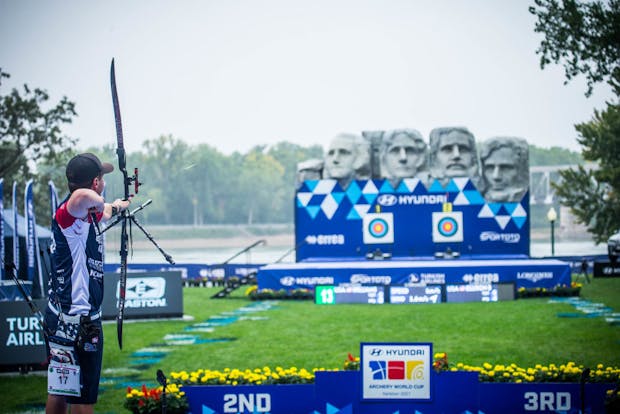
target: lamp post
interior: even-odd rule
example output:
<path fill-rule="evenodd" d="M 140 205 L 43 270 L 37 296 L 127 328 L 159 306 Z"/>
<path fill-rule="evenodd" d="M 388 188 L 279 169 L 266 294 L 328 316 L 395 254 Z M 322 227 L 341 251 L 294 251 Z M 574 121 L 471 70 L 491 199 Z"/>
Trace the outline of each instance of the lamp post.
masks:
<path fill-rule="evenodd" d="M 555 242 L 554 237 L 554 228 L 555 222 L 557 219 L 557 214 L 553 206 L 548 210 L 547 215 L 547 219 L 548 219 L 550 223 L 551 235 L 551 255 L 554 256 L 555 252 L 554 246 Z"/>

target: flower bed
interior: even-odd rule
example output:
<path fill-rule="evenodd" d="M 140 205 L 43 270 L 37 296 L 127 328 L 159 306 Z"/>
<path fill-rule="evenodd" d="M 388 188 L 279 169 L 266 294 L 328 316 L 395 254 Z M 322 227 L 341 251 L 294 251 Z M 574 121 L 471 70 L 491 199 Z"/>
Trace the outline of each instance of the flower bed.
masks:
<path fill-rule="evenodd" d="M 234 386 L 241 385 L 263 385 L 286 384 L 308 384 L 314 382 L 314 372 L 321 369 L 315 369 L 311 372 L 305 369 L 300 369 L 293 367 L 286 369 L 279 367 L 272 369 L 268 367 L 241 370 L 227 368 L 221 371 L 217 370 L 201 369 L 196 370 L 189 373 L 185 371 L 171 373 L 171 381 L 176 384 L 181 385 L 230 385 Z"/>
<path fill-rule="evenodd" d="M 314 294 L 313 290 L 301 288 L 289 291 L 282 289 L 278 290 L 266 289 L 259 289 L 255 286 L 246 289 L 246 295 L 252 300 L 277 300 L 281 299 L 288 300 L 286 299 L 301 300 L 314 300 Z"/>
<path fill-rule="evenodd" d="M 326 369 L 322 368 L 307 369 L 294 367 L 287 368 L 277 367 L 273 368 L 267 367 L 240 370 L 227 368 L 222 370 L 199 369 L 189 372 L 183 371 L 170 373 L 170 382 L 167 388 L 167 413 L 185 413 L 189 408 L 184 392 L 180 391 L 180 386 L 258 386 L 291 384 L 295 385 L 314 384 L 317 371 L 356 371 L 360 369 L 360 358 L 349 353 L 341 368 Z M 438 373 L 444 372 L 453 373 L 477 372 L 479 383 L 579 383 L 582 379 L 589 383 L 620 383 L 620 367 L 606 367 L 601 364 L 590 370 L 573 362 L 559 365 L 551 364 L 524 368 L 514 364 L 505 365 L 485 363 L 480 367 L 461 363 L 450 364 L 446 353 L 439 352 L 434 355 L 433 369 Z M 124 406 L 134 414 L 161 413 L 162 387 L 148 389 L 144 386 L 140 389 L 128 389 Z M 620 399 L 617 389 L 607 394 L 606 403 L 617 404 Z"/>
<path fill-rule="evenodd" d="M 314 368 L 310 370 L 294 367 L 286 369 L 279 367 L 272 369 L 268 367 L 241 370 L 227 368 L 221 371 L 217 370 L 200 369 L 188 373 L 184 371 L 171 373 L 171 381 L 178 385 L 256 385 L 287 384 L 305 384 L 314 382 L 314 374 L 319 371 L 359 370 L 360 359 L 349 353 L 342 368 Z M 554 364 L 544 365 L 538 364 L 533 367 L 522 368 L 514 364 L 505 365 L 485 363 L 481 366 L 476 366 L 460 363 L 452 365 L 448 361 L 446 353 L 435 353 L 433 367 L 438 372 L 444 371 L 459 372 L 478 372 L 480 382 L 512 382 L 517 383 L 532 382 L 579 383 L 586 368 L 573 362 L 569 362 L 558 366 Z M 595 368 L 588 371 L 585 380 L 592 383 L 612 383 L 620 381 L 620 368 L 614 367 L 608 367 L 598 364 Z"/>
<path fill-rule="evenodd" d="M 573 296 L 579 296 L 582 285 L 583 284 L 572 281 L 570 286 L 564 285 L 558 285 L 551 289 L 547 289 L 542 287 L 532 288 L 524 288 L 522 287 L 517 290 L 517 297 L 520 298 L 545 297 L 554 296 L 566 297 Z"/>
<path fill-rule="evenodd" d="M 546 383 L 550 382 L 557 383 L 578 383 L 582 380 L 593 383 L 615 383 L 620 381 L 620 368 L 614 367 L 606 367 L 602 364 L 598 364 L 594 370 L 571 362 L 559 365 L 551 364 L 544 366 L 538 363 L 534 367 L 522 368 L 513 363 L 508 365 L 484 363 L 481 367 L 458 363 L 452 366 L 448 361 L 447 353 L 435 353 L 433 366 L 436 371 L 453 371 L 478 372 L 480 382 Z"/>
<path fill-rule="evenodd" d="M 149 389 L 144 384 L 140 389 L 128 387 L 124 407 L 135 414 L 142 414 L 161 413 L 163 400 L 163 387 L 161 386 L 155 388 Z M 166 412 L 170 414 L 183 414 L 188 411 L 189 405 L 185 393 L 180 390 L 177 384 L 172 383 L 166 386 Z"/>

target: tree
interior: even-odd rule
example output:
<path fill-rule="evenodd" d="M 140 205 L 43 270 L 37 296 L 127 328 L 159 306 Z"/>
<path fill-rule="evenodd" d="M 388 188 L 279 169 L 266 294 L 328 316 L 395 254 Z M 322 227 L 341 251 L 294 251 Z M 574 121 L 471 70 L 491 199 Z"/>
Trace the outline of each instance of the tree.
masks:
<path fill-rule="evenodd" d="M 620 0 L 579 2 L 575 0 L 535 0 L 536 7 L 530 7 L 530 12 L 539 18 L 534 30 L 545 35 L 537 52 L 541 57 L 541 68 L 552 62 L 564 64 L 567 82 L 580 74 L 586 75 L 587 83 L 586 97 L 590 95 L 595 84 L 604 81 L 610 84 L 616 96 L 613 102 L 608 102 L 605 110 L 595 112 L 591 121 L 576 125 L 577 139 L 581 146 L 583 159 L 598 163 L 598 169 L 590 170 L 580 167 L 576 170 L 567 170 L 560 172 L 563 182 L 553 185 L 563 205 L 569 206 L 579 221 L 587 225 L 597 243 L 604 241 L 620 226 L 620 107 L 619 103 L 620 91 Z"/>
<path fill-rule="evenodd" d="M 71 123 L 76 113 L 74 103 L 64 97 L 54 106 L 48 109 L 49 96 L 46 91 L 38 88 L 33 90 L 24 84 L 22 91 L 14 88 L 8 95 L 0 95 L 0 177 L 4 178 L 6 186 L 10 186 L 15 179 L 24 184 L 19 186 L 19 197 L 23 196 L 23 189 L 26 181 L 31 178 L 35 178 L 35 172 L 31 168 L 36 165 L 35 198 L 35 209 L 42 225 L 49 224 L 49 211 L 47 189 L 47 181 L 55 175 L 57 171 L 63 171 L 70 151 L 76 140 L 63 134 L 61 128 L 64 124 Z M 11 76 L 0 68 L 0 91 L 4 80 Z"/>
<path fill-rule="evenodd" d="M 587 83 L 586 96 L 591 95 L 594 84 L 605 81 L 619 87 L 620 75 L 620 0 L 602 1 L 590 1 L 582 3 L 577 0 L 535 0 L 535 5 L 528 10 L 538 18 L 534 31 L 543 34 L 544 38 L 536 52 L 540 55 L 540 63 L 542 70 L 550 63 L 563 63 L 567 82 L 580 74 L 586 75 Z"/>
<path fill-rule="evenodd" d="M 583 163 L 583 157 L 578 153 L 565 148 L 554 146 L 550 148 L 542 148 L 535 145 L 529 145 L 529 160 L 530 166 L 540 166 L 563 165 L 571 165 Z"/>
<path fill-rule="evenodd" d="M 579 124 L 576 128 L 580 136 L 577 141 L 584 147 L 583 154 L 584 159 L 598 162 L 598 169 L 592 170 L 587 170 L 581 166 L 576 170 L 569 169 L 560 172 L 562 183 L 554 185 L 557 194 L 565 205 L 571 206 L 571 210 L 581 222 L 587 225 L 588 231 L 592 233 L 597 243 L 603 242 L 616 230 L 620 228 L 620 104 L 611 105 L 605 110 L 600 112 L 596 110 L 593 118 L 590 122 Z"/>

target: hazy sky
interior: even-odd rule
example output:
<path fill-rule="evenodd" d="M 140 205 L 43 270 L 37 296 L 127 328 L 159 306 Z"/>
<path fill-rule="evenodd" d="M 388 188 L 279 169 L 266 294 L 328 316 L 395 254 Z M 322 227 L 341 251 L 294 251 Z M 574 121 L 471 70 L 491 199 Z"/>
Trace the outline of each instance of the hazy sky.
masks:
<path fill-rule="evenodd" d="M 536 53 L 541 37 L 533 32 L 535 18 L 527 11 L 530 2 L 518 0 L 419 1 L 415 0 L 340 0 L 100 1 L 63 1 L 0 0 L 0 67 L 12 77 L 0 89 L 1 95 L 22 84 L 47 89 L 55 103 L 64 95 L 77 104 L 78 118 L 65 132 L 80 139 L 80 146 L 116 144 L 109 80 L 110 61 L 114 56 L 126 146 L 131 151 L 139 149 L 143 141 L 168 133 L 191 144 L 207 143 L 226 153 L 285 140 L 304 145 L 326 145 L 338 133 L 413 127 L 426 137 L 434 126 L 467 126 L 479 141 L 495 136 L 520 136 L 541 147 L 560 146 L 579 150 L 573 125 L 591 119 L 594 108 L 602 108 L 611 95 L 608 85 L 598 85 L 591 99 L 586 97 L 583 77 L 564 86 L 563 68 L 556 65 L 541 71 Z"/>

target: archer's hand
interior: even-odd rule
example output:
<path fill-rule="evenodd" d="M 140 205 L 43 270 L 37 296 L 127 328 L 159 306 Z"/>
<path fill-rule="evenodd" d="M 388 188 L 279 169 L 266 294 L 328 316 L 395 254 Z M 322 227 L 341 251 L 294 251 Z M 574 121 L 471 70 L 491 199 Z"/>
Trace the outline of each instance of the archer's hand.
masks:
<path fill-rule="evenodd" d="M 126 200 L 116 199 L 111 204 L 106 204 L 106 208 L 104 214 L 104 220 L 107 220 L 125 210 L 130 206 L 130 200 Z"/>
<path fill-rule="evenodd" d="M 111 203 L 113 207 L 119 211 L 119 212 L 124 210 L 128 208 L 131 202 L 130 199 L 128 200 L 115 199 L 113 203 Z"/>

